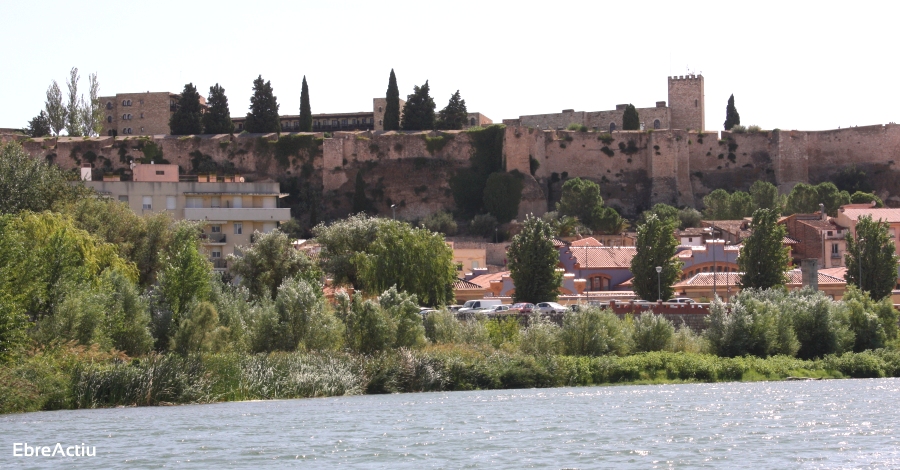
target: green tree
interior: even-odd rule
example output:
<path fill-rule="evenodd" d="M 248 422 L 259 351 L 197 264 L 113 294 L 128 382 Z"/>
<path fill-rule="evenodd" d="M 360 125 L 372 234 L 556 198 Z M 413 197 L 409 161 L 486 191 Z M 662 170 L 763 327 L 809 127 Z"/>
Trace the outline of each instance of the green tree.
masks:
<path fill-rule="evenodd" d="M 866 204 L 874 202 L 875 203 L 874 207 L 880 208 L 884 207 L 883 201 L 876 195 L 872 193 L 868 193 L 857 191 L 850 196 L 850 204 Z"/>
<path fill-rule="evenodd" d="M 232 134 L 234 131 L 234 125 L 231 119 L 227 96 L 223 87 L 222 88 L 217 82 L 214 86 L 210 87 L 207 102 L 207 110 L 202 116 L 202 126 L 205 134 Z"/>
<path fill-rule="evenodd" d="M 897 282 L 897 265 L 900 260 L 896 254 L 893 241 L 889 232 L 889 223 L 881 221 L 874 221 L 871 215 L 860 216 L 855 228 L 856 236 L 850 234 L 846 235 L 847 246 L 845 279 L 867 293 L 874 299 L 881 299 L 890 295 Z"/>
<path fill-rule="evenodd" d="M 400 116 L 399 91 L 393 68 L 391 70 L 389 80 L 389 84 L 386 93 L 386 102 L 383 120 L 383 128 L 385 131 L 400 130 Z"/>
<path fill-rule="evenodd" d="M 321 223 L 312 230 L 316 242 L 322 246 L 320 257 L 323 270 L 331 276 L 335 285 L 343 285 L 360 286 L 359 269 L 354 259 L 358 254 L 367 252 L 381 229 L 390 222 L 386 219 L 369 217 L 364 214 L 357 214 L 330 224 Z"/>
<path fill-rule="evenodd" d="M 841 169 L 833 178 L 833 182 L 840 190 L 852 193 L 859 191 L 866 193 L 874 191 L 871 180 L 863 170 L 859 169 L 854 165 L 850 165 Z"/>
<path fill-rule="evenodd" d="M 100 104 L 99 93 L 99 84 L 96 73 L 89 74 L 89 99 L 87 103 L 82 100 L 79 111 L 81 116 L 80 119 L 82 126 L 82 133 L 86 136 L 98 136 L 103 127 L 103 116 L 104 112 Z"/>
<path fill-rule="evenodd" d="M 633 104 L 628 104 L 625 108 L 623 115 L 623 130 L 640 130 L 640 119 L 637 111 Z"/>
<path fill-rule="evenodd" d="M 824 204 L 826 213 L 831 216 L 836 216 L 837 212 L 841 205 L 849 204 L 850 200 L 849 194 L 845 191 L 840 191 L 832 182 L 824 182 L 814 186 L 804 183 L 799 183 L 793 187 L 787 198 L 786 209 L 786 213 L 812 213 L 819 210 L 819 203 Z"/>
<path fill-rule="evenodd" d="M 880 300 L 874 300 L 866 291 L 861 291 L 853 286 L 849 286 L 841 302 L 847 317 L 849 329 L 853 332 L 854 340 L 852 348 L 854 352 L 860 352 L 870 349 L 884 348 L 890 342 L 896 340 L 898 333 L 898 313 L 894 308 L 890 296 L 886 296 Z"/>
<path fill-rule="evenodd" d="M 404 130 L 431 130 L 435 128 L 435 104 L 429 93 L 430 91 L 427 79 L 426 83 L 420 87 L 415 85 L 413 94 L 409 95 L 403 110 L 401 122 L 401 128 Z"/>
<path fill-rule="evenodd" d="M 740 117 L 734 103 L 734 98 L 733 94 L 729 97 L 726 109 L 726 119 L 724 123 L 724 129 L 729 132 L 734 126 L 740 124 Z"/>
<path fill-rule="evenodd" d="M 80 78 L 77 67 L 73 67 L 70 71 L 69 79 L 67 79 L 68 95 L 68 103 L 66 107 L 66 122 L 65 126 L 69 136 L 83 136 L 83 131 L 82 114 L 80 111 L 82 108 L 82 103 L 79 99 L 77 91 Z"/>
<path fill-rule="evenodd" d="M 336 350 L 343 344 L 344 324 L 332 314 L 326 303 L 319 282 L 312 283 L 300 278 L 286 278 L 279 288 L 275 304 L 279 322 L 275 336 L 272 340 L 272 349 L 291 351 Z"/>
<path fill-rule="evenodd" d="M 484 207 L 488 212 L 496 217 L 499 223 L 506 223 L 516 218 L 518 214 L 520 201 L 523 188 L 523 175 L 517 171 L 513 173 L 499 172 L 491 174 L 488 178 L 484 191 Z"/>
<path fill-rule="evenodd" d="M 777 223 L 778 215 L 773 209 L 759 209 L 754 212 L 751 225 L 752 233 L 743 243 L 737 260 L 741 276 L 739 282 L 742 289 L 750 288 L 765 289 L 776 287 L 783 287 L 786 281 L 786 272 L 789 265 L 788 249 L 782 244 L 787 231 L 783 225 Z"/>
<path fill-rule="evenodd" d="M 29 121 L 28 126 L 24 131 L 27 136 L 35 138 L 38 137 L 43 137 L 51 135 L 52 131 L 48 115 L 43 110 L 35 117 Z"/>
<path fill-rule="evenodd" d="M 555 271 L 559 260 L 559 254 L 553 244 L 553 230 L 552 225 L 532 215 L 527 215 L 525 220 L 521 232 L 513 237 L 512 241 L 507 251 L 508 263 L 511 278 L 515 286 L 514 302 L 534 302 L 557 301 L 562 280 L 562 273 Z"/>
<path fill-rule="evenodd" d="M 729 201 L 730 195 L 725 189 L 717 189 L 703 197 L 703 203 L 705 207 L 704 212 L 704 216 L 709 220 L 729 220 L 731 211 Z"/>
<path fill-rule="evenodd" d="M 432 306 L 447 305 L 453 301 L 452 283 L 457 279 L 452 250 L 445 242 L 443 236 L 423 228 L 415 228 L 404 222 L 394 220 L 390 220 L 381 225 L 372 242 L 364 251 L 355 255 L 352 261 L 357 267 L 361 287 L 368 292 L 382 292 L 394 285 L 398 289 L 415 295 L 422 304 Z"/>
<path fill-rule="evenodd" d="M 451 97 L 446 107 L 438 112 L 437 129 L 455 130 L 462 129 L 468 124 L 468 113 L 466 107 L 465 100 L 461 99 L 459 89 Z"/>
<path fill-rule="evenodd" d="M 161 271 L 158 275 L 160 293 L 166 304 L 172 311 L 172 322 L 169 326 L 168 334 L 173 334 L 178 328 L 181 317 L 187 313 L 192 302 L 205 302 L 210 291 L 210 282 L 212 271 L 211 263 L 200 251 L 200 226 L 193 222 L 180 221 L 173 228 L 172 241 L 162 259 Z"/>
<path fill-rule="evenodd" d="M 352 203 L 352 211 L 355 213 L 362 213 L 371 212 L 373 208 L 371 200 L 369 200 L 366 194 L 366 184 L 363 175 L 363 170 L 358 170 L 355 180 L 354 191 Z"/>
<path fill-rule="evenodd" d="M 771 183 L 763 181 L 756 181 L 750 188 L 749 192 L 752 202 L 752 210 L 763 209 L 770 209 L 775 210 L 778 215 L 782 214 L 784 203 L 784 197 L 780 195 L 776 186 Z"/>
<path fill-rule="evenodd" d="M 249 290 L 252 299 L 267 297 L 274 300 L 277 295 L 279 286 L 287 279 L 296 277 L 304 280 L 311 285 L 316 286 L 321 285 L 322 274 L 318 267 L 302 252 L 294 248 L 289 237 L 284 233 L 277 229 L 267 233 L 254 233 L 256 240 L 254 244 L 248 247 L 240 247 L 241 255 L 228 255 L 231 262 L 231 273 L 241 277 L 241 284 Z"/>
<path fill-rule="evenodd" d="M 198 302 L 185 316 L 179 326 L 172 340 L 172 349 L 182 355 L 198 352 L 218 352 L 222 347 L 226 329 L 220 326 L 218 313 L 214 305 L 209 302 Z"/>
<path fill-rule="evenodd" d="M 850 195 L 845 191 L 841 191 L 831 182 L 818 183 L 815 188 L 820 202 L 825 205 L 826 213 L 832 217 L 836 216 L 839 209 L 842 205 L 850 204 Z"/>
<path fill-rule="evenodd" d="M 675 333 L 675 329 L 673 325 L 661 315 L 657 315 L 652 312 L 643 312 L 635 319 L 632 334 L 632 339 L 635 352 L 665 351 L 672 349 Z"/>
<path fill-rule="evenodd" d="M 659 299 L 666 300 L 672 297 L 674 291 L 672 287 L 678 280 L 681 270 L 682 263 L 675 256 L 678 243 L 674 236 L 675 228 L 674 221 L 670 220 L 666 221 L 660 219 L 652 213 L 643 224 L 637 228 L 636 252 L 631 264 L 631 271 L 634 277 L 632 281 L 635 293 L 642 299 Z M 662 267 L 661 273 L 657 273 L 656 267 Z"/>
<path fill-rule="evenodd" d="M 39 212 L 52 209 L 60 204 L 85 197 L 92 193 L 82 185 L 72 185 L 67 182 L 66 174 L 58 167 L 34 158 L 27 154 L 18 142 L 10 142 L 5 144 L 0 144 L 0 214 L 27 211 Z"/>
<path fill-rule="evenodd" d="M 735 191 L 729 195 L 728 203 L 729 207 L 729 218 L 733 220 L 741 219 L 752 215 L 754 211 L 752 197 L 749 193 L 741 191 Z"/>
<path fill-rule="evenodd" d="M 690 207 L 687 207 L 679 210 L 678 215 L 680 222 L 680 228 L 684 229 L 691 227 L 700 227 L 701 223 L 702 216 L 700 212 L 695 209 Z"/>
<path fill-rule="evenodd" d="M 203 134 L 203 117 L 200 102 L 200 96 L 196 88 L 191 82 L 185 85 L 180 97 L 175 111 L 169 119 L 170 133 L 173 135 L 192 135 Z"/>
<path fill-rule="evenodd" d="M 397 286 L 392 286 L 378 297 L 379 305 L 392 319 L 396 327 L 395 343 L 393 347 L 405 347 L 409 348 L 420 347 L 425 344 L 425 330 L 422 318 L 419 313 L 417 297 L 402 291 L 398 291 Z"/>
<path fill-rule="evenodd" d="M 260 75 L 253 83 L 253 94 L 251 98 L 251 103 L 249 111 L 246 117 L 245 130 L 252 133 L 265 133 L 280 132 L 281 128 L 278 111 L 279 107 L 271 85 L 270 81 L 263 81 Z"/>
<path fill-rule="evenodd" d="M 58 136 L 65 127 L 67 118 L 66 109 L 62 101 L 62 94 L 57 82 L 54 80 L 48 88 L 46 95 L 45 108 L 52 131 L 54 135 Z"/>
<path fill-rule="evenodd" d="M 713 353 L 723 357 L 734 357 L 748 355 L 763 357 L 778 355 L 794 356 L 801 346 L 794 331 L 791 318 L 782 306 L 785 295 L 782 289 L 767 289 L 763 290 L 747 288 L 732 298 L 730 311 L 718 297 L 711 303 L 707 329 L 704 334 Z"/>
<path fill-rule="evenodd" d="M 649 210 L 644 212 L 641 216 L 642 222 L 645 222 L 647 217 L 652 214 L 657 216 L 657 218 L 668 223 L 672 223 L 677 226 L 681 224 L 679 217 L 679 210 L 676 208 L 667 204 L 661 203 L 657 203 Z"/>
<path fill-rule="evenodd" d="M 343 290 L 335 295 L 338 316 L 346 326 L 346 343 L 351 349 L 364 354 L 372 354 L 390 348 L 395 344 L 396 332 L 396 326 L 389 314 L 376 302 L 372 300 L 364 300 L 362 294 L 356 293 L 351 299 Z"/>
<path fill-rule="evenodd" d="M 453 217 L 449 212 L 442 211 L 430 214 L 426 218 L 422 220 L 422 225 L 427 229 L 434 232 L 440 232 L 447 236 L 451 236 L 456 235 L 458 228 L 457 224 Z"/>
<path fill-rule="evenodd" d="M 605 215 L 602 197 L 600 193 L 600 186 L 589 180 L 578 178 L 572 178 L 565 182 L 562 188 L 562 196 L 556 207 L 561 217 L 568 216 L 576 217 L 583 225 L 593 230 L 598 230 Z"/>
<path fill-rule="evenodd" d="M 307 82 L 304 75 L 302 82 L 301 90 L 299 124 L 299 130 L 303 132 L 312 132 L 312 127 L 313 123 L 311 111 L 309 92 Z"/>
<path fill-rule="evenodd" d="M 563 325 L 559 332 L 559 342 L 562 347 L 564 354 L 575 356 L 597 356 L 613 354 L 621 356 L 627 354 L 630 348 L 630 339 L 623 322 L 607 309 L 602 310 L 593 306 L 589 306 L 577 312 L 568 313 L 563 319 Z"/>

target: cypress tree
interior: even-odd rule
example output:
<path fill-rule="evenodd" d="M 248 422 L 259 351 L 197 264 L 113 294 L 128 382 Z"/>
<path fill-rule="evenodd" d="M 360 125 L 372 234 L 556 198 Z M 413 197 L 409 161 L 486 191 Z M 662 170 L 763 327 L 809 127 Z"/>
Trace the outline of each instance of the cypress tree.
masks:
<path fill-rule="evenodd" d="M 251 101 L 250 109 L 246 117 L 245 129 L 249 132 L 254 133 L 261 133 L 280 132 L 281 128 L 279 119 L 277 99 L 274 95 L 270 81 L 263 81 L 260 74 L 253 84 L 253 94 Z"/>
<path fill-rule="evenodd" d="M 783 286 L 786 280 L 786 273 L 789 263 L 788 248 L 784 247 L 783 242 L 786 232 L 785 226 L 777 223 L 778 215 L 773 209 L 759 209 L 754 212 L 751 226 L 752 234 L 744 240 L 737 260 L 739 269 L 742 273 L 739 283 L 742 289 L 751 288 L 765 289 Z"/>
<path fill-rule="evenodd" d="M 234 125 L 230 117 L 230 112 L 227 97 L 222 87 L 218 83 L 210 88 L 207 102 L 208 108 L 202 119 L 205 134 L 231 134 L 234 130 Z"/>
<path fill-rule="evenodd" d="M 681 270 L 682 262 L 675 256 L 678 244 L 674 236 L 675 228 L 675 223 L 673 219 L 663 220 L 658 218 L 656 214 L 650 214 L 644 223 L 637 228 L 636 252 L 631 264 L 631 270 L 634 276 L 632 282 L 635 293 L 641 298 L 647 300 L 660 299 L 665 300 L 671 298 L 674 292 L 673 286 L 678 280 Z M 662 267 L 661 273 L 657 273 L 656 267 Z"/>
<path fill-rule="evenodd" d="M 302 132 L 311 132 L 313 123 L 311 114 L 311 110 L 309 96 L 309 92 L 305 75 L 302 81 L 299 125 L 299 130 Z"/>
<path fill-rule="evenodd" d="M 740 125 L 740 117 L 738 112 L 734 104 L 734 98 L 733 93 L 728 100 L 726 110 L 726 119 L 724 123 L 724 130 L 730 130 L 736 125 Z"/>
<path fill-rule="evenodd" d="M 385 113 L 383 119 L 383 129 L 386 131 L 400 129 L 400 116 L 399 91 L 395 75 L 393 68 L 390 73 L 389 83 L 386 95 Z"/>
<path fill-rule="evenodd" d="M 171 135 L 194 135 L 203 133 L 202 116 L 200 102 L 200 96 L 196 88 L 191 82 L 185 85 L 176 109 L 169 122 Z"/>
<path fill-rule="evenodd" d="M 409 95 L 407 102 L 403 110 L 403 115 L 401 121 L 401 128 L 404 130 L 430 130 L 434 129 L 435 121 L 435 104 L 429 93 L 430 91 L 427 79 L 423 86 L 414 86 L 414 90 L 413 94 Z"/>
<path fill-rule="evenodd" d="M 640 130 L 640 121 L 638 113 L 633 105 L 634 104 L 628 104 L 624 110 L 623 119 L 623 130 Z"/>
<path fill-rule="evenodd" d="M 459 89 L 451 97 L 447 106 L 438 113 L 437 129 L 456 130 L 463 129 L 467 123 L 468 115 L 465 100 L 461 99 Z"/>
<path fill-rule="evenodd" d="M 360 171 L 356 174 L 354 194 L 352 204 L 352 209 L 353 213 L 368 212 L 371 208 L 371 204 L 365 193 L 365 189 L 366 187 L 362 172 Z"/>

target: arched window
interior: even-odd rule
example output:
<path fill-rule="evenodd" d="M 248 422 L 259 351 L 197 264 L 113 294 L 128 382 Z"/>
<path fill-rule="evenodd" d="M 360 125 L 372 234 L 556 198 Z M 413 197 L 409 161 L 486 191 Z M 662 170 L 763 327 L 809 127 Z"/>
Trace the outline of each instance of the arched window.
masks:
<path fill-rule="evenodd" d="M 107 116 L 107 121 L 108 123 L 112 123 L 113 118 L 112 118 L 111 114 L 110 116 Z"/>
<path fill-rule="evenodd" d="M 112 103 L 109 100 L 106 104 L 106 109 L 112 109 L 113 107 Z"/>
<path fill-rule="evenodd" d="M 653 128 L 656 129 L 660 129 L 661 127 L 661 123 L 659 119 L 655 119 L 653 123 Z"/>
<path fill-rule="evenodd" d="M 470 120 L 470 124 L 471 126 L 475 126 L 476 125 L 476 121 L 475 118 L 471 118 Z"/>
<path fill-rule="evenodd" d="M 379 120 L 379 125 L 383 125 L 383 120 Z"/>
<path fill-rule="evenodd" d="M 613 122 L 612 121 L 609 125 L 609 129 L 611 133 L 612 132 L 616 130 L 616 124 Z"/>
<path fill-rule="evenodd" d="M 122 106 L 126 106 L 127 104 L 127 100 L 123 100 L 122 102 Z"/>
<path fill-rule="evenodd" d="M 695 99 L 695 107 L 698 107 L 698 100 Z"/>

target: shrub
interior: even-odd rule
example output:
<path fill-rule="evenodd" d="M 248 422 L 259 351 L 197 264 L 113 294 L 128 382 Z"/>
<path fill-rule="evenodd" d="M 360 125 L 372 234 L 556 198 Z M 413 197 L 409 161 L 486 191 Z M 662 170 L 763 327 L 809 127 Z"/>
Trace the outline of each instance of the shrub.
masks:
<path fill-rule="evenodd" d="M 516 317 L 502 318 L 486 321 L 485 325 L 491 345 L 495 348 L 500 348 L 506 344 L 517 346 L 520 339 L 520 327 L 517 316 Z"/>
<path fill-rule="evenodd" d="M 573 131 L 586 132 L 588 131 L 588 127 L 584 125 L 575 123 L 572 123 L 567 126 L 567 130 Z"/>
<path fill-rule="evenodd" d="M 492 214 L 483 214 L 481 215 L 476 215 L 469 225 L 469 233 L 473 235 L 478 235 L 487 238 L 493 237 L 498 225 L 497 219 Z"/>
<path fill-rule="evenodd" d="M 629 349 L 629 338 L 624 324 L 611 312 L 594 307 L 587 307 L 578 312 L 571 312 L 565 316 L 560 334 L 560 343 L 565 354 L 595 356 L 610 354 L 625 355 Z"/>
<path fill-rule="evenodd" d="M 745 126 L 738 124 L 736 124 L 731 128 L 731 132 L 738 134 L 742 134 L 746 132 L 747 128 Z"/>
<path fill-rule="evenodd" d="M 519 344 L 520 349 L 523 353 L 537 356 L 558 354 L 559 348 L 559 326 L 536 314 L 529 319 L 529 325 L 521 331 Z"/>
<path fill-rule="evenodd" d="M 445 310 L 440 310 L 428 314 L 423 321 L 424 325 L 426 337 L 433 343 L 456 343 L 461 342 L 462 336 L 462 329 L 460 323 L 452 312 Z"/>
<path fill-rule="evenodd" d="M 485 186 L 484 193 L 483 205 L 486 211 L 495 216 L 498 222 L 505 223 L 516 218 L 518 214 L 520 201 L 523 188 L 523 178 L 521 174 L 517 172 L 510 173 L 502 172 L 497 172 L 491 174 L 488 178 Z"/>
<path fill-rule="evenodd" d="M 762 130 L 760 126 L 756 125 L 751 125 L 746 128 L 747 132 L 753 134 L 757 133 L 762 132 Z"/>
<path fill-rule="evenodd" d="M 800 347 L 789 316 L 781 307 L 786 296 L 783 290 L 775 289 L 760 290 L 754 289 L 745 289 L 732 299 L 731 313 L 727 311 L 724 303 L 718 299 L 712 302 L 708 319 L 709 326 L 705 333 L 713 353 L 725 357 L 735 357 L 749 354 L 764 357 L 781 354 L 793 356 Z"/>
<path fill-rule="evenodd" d="M 422 225 L 427 229 L 434 232 L 439 232 L 449 236 L 455 235 L 457 233 L 458 227 L 451 214 L 445 211 L 441 211 L 429 215 L 422 221 Z"/>
<path fill-rule="evenodd" d="M 670 322 L 660 315 L 657 315 L 652 312 L 644 312 L 635 320 L 632 335 L 635 352 L 645 352 L 671 350 L 673 346 L 674 328 Z"/>

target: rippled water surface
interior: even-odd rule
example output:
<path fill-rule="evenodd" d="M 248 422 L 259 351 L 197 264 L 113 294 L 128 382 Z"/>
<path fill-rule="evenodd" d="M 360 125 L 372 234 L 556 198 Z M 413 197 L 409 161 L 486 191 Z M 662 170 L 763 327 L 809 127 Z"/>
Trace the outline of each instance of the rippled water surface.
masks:
<path fill-rule="evenodd" d="M 596 387 L 385 395 L 183 406 L 46 412 L 0 416 L 0 468 L 72 466 L 130 468 L 170 466 L 272 467 L 301 466 L 312 468 L 343 466 L 374 468 L 700 468 L 900 468 L 900 449 L 894 427 L 900 420 L 900 379 L 855 380 Z M 95 445 L 97 457 L 13 457 L 13 443 L 36 445 Z"/>

